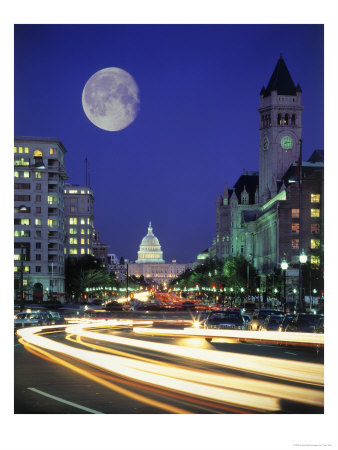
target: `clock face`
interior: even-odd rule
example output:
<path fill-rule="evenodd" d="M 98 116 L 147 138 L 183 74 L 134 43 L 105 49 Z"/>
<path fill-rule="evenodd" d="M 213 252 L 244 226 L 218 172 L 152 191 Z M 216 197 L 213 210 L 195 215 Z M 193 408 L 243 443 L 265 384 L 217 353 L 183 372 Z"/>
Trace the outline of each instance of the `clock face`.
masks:
<path fill-rule="evenodd" d="M 287 149 L 288 149 L 292 148 L 293 144 L 293 142 L 292 138 L 288 136 L 284 136 L 281 140 L 281 144 L 282 148 Z"/>
<path fill-rule="evenodd" d="M 268 137 L 264 137 L 263 144 L 264 151 L 265 149 L 266 151 L 269 147 L 269 141 Z"/>

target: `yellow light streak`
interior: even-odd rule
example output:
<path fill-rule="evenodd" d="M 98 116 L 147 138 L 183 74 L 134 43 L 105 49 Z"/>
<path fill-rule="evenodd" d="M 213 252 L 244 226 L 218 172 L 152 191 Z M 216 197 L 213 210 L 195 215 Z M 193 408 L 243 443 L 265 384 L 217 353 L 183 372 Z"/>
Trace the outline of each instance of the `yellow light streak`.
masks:
<path fill-rule="evenodd" d="M 82 369 L 59 358 L 46 351 L 27 342 L 22 342 L 22 338 L 18 341 L 24 344 L 24 346 L 36 352 L 38 357 L 39 353 L 43 355 L 50 360 L 71 370 L 111 390 L 140 402 L 147 404 L 156 408 L 159 408 L 168 412 L 178 414 L 186 414 L 191 413 L 183 409 L 172 406 L 159 401 L 154 400 L 128 390 L 105 380 L 97 376 L 86 370 Z"/>
<path fill-rule="evenodd" d="M 251 380 L 241 377 L 225 375 L 216 375 L 207 371 L 202 372 L 183 369 L 165 363 L 155 364 L 144 357 L 135 362 L 135 356 L 125 352 L 123 357 L 108 355 L 107 353 L 117 353 L 117 351 L 101 347 L 105 354 L 75 348 L 35 335 L 49 327 L 37 327 L 28 329 L 23 329 L 18 332 L 25 340 L 31 344 L 71 356 L 108 371 L 116 373 L 121 376 L 137 380 L 149 384 L 218 402 L 236 405 L 258 411 L 263 410 L 273 412 L 279 410 L 279 399 L 282 398 L 318 406 L 323 406 L 323 395 L 322 391 L 308 389 L 263 381 Z M 105 342 L 126 345 L 138 348 L 153 350 L 228 367 L 239 369 L 245 372 L 252 372 L 319 385 L 323 385 L 323 366 L 318 364 L 303 363 L 249 355 L 232 354 L 210 350 L 190 348 L 174 345 L 138 340 L 88 331 L 92 328 L 99 328 L 98 323 L 66 327 L 66 332 L 76 336 L 79 343 L 81 337 Z M 115 320 L 110 322 L 114 326 L 121 326 L 123 321 Z M 86 343 L 85 345 L 94 348 L 100 348 L 94 344 Z M 102 328 L 107 328 L 107 322 L 103 323 Z M 124 321 L 129 326 L 133 321 Z"/>
<path fill-rule="evenodd" d="M 172 344 L 168 344 L 139 340 L 112 335 L 109 335 L 87 331 L 80 326 L 69 327 L 65 330 L 71 334 L 75 334 L 95 340 L 124 345 L 155 351 L 157 351 L 219 365 L 222 366 L 284 379 L 323 386 L 324 382 L 324 372 L 323 365 L 258 356 L 215 351 L 213 350 L 194 348 L 189 348 Z M 152 329 L 143 329 L 154 335 L 157 333 Z M 92 326 L 86 326 L 87 330 Z"/>
<path fill-rule="evenodd" d="M 257 394 L 268 394 L 277 398 L 300 402 L 311 405 L 323 407 L 323 393 L 322 391 L 288 385 L 274 383 L 258 380 L 252 380 L 238 376 L 231 376 L 226 374 L 216 375 L 212 372 L 204 370 L 183 369 L 176 366 L 161 362 L 156 361 L 156 367 L 148 365 L 148 370 L 156 370 L 157 373 L 168 375 L 174 377 L 201 383 L 208 385 L 215 385 L 221 387 L 227 387 L 243 391 L 254 392 Z M 153 363 L 150 359 L 104 347 L 82 341 L 79 335 L 74 339 L 68 337 L 68 339 L 94 349 L 121 355 L 131 358 Z"/>

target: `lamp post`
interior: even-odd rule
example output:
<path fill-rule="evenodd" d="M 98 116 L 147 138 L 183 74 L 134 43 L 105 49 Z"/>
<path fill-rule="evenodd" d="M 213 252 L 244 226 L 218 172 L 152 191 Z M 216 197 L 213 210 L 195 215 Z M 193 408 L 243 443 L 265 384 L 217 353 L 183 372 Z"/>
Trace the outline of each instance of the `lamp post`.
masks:
<path fill-rule="evenodd" d="M 298 307 L 300 312 L 302 312 L 304 309 L 303 298 L 303 269 L 304 265 L 307 261 L 307 256 L 304 251 L 304 249 L 302 249 L 302 251 L 299 257 L 299 261 L 300 265 L 299 270 L 299 303 Z"/>
<path fill-rule="evenodd" d="M 24 269 L 23 262 L 23 250 L 24 246 L 22 244 L 20 247 L 20 311 L 21 313 L 24 309 L 24 299 L 23 280 L 23 273 Z"/>
<path fill-rule="evenodd" d="M 283 277 L 284 293 L 284 297 L 283 301 L 284 307 L 284 313 L 286 313 L 286 272 L 288 268 L 288 263 L 287 263 L 285 255 L 284 255 L 283 259 L 281 263 L 281 268 L 283 271 Z"/>

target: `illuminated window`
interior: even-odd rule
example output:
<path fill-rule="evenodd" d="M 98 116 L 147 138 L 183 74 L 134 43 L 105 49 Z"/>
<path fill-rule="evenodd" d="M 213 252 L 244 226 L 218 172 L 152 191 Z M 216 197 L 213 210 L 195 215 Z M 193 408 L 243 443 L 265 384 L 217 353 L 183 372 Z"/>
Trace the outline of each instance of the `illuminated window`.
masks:
<path fill-rule="evenodd" d="M 50 148 L 50 154 L 52 155 L 55 154 L 53 155 L 57 154 L 57 149 L 54 148 Z"/>
<path fill-rule="evenodd" d="M 87 224 L 90 225 L 90 218 L 87 218 Z"/>
<path fill-rule="evenodd" d="M 19 177 L 19 172 L 18 171 L 14 171 L 14 177 L 17 178 Z"/>
<path fill-rule="evenodd" d="M 78 194 L 78 190 L 69 190 L 69 194 Z"/>
<path fill-rule="evenodd" d="M 90 254 L 90 249 L 87 249 L 87 254 Z"/>
<path fill-rule="evenodd" d="M 14 165 L 17 166 L 29 166 L 30 162 L 29 158 L 25 158 L 21 157 L 23 158 L 18 158 L 14 160 Z"/>
<path fill-rule="evenodd" d="M 311 233 L 314 234 L 319 234 L 320 232 L 320 225 L 316 223 L 312 223 L 311 226 Z"/>
<path fill-rule="evenodd" d="M 81 234 L 85 234 L 85 229 L 82 229 L 81 227 Z"/>
<path fill-rule="evenodd" d="M 87 229 L 87 234 L 90 234 L 90 229 Z"/>
<path fill-rule="evenodd" d="M 66 254 L 66 248 L 64 248 L 64 254 Z"/>
<path fill-rule="evenodd" d="M 294 233 L 299 233 L 299 223 L 297 222 L 295 222 L 291 224 L 291 231 Z"/>
<path fill-rule="evenodd" d="M 311 203 L 319 203 L 320 201 L 320 194 L 315 194 L 311 193 Z"/>
<path fill-rule="evenodd" d="M 29 148 L 27 147 L 25 147 L 24 152 L 24 153 L 28 154 L 26 153 L 29 153 Z"/>
<path fill-rule="evenodd" d="M 320 258 L 319 256 L 311 255 L 311 260 L 310 258 L 311 264 L 312 265 L 319 266 L 320 264 Z"/>
<path fill-rule="evenodd" d="M 29 178 L 30 176 L 30 172 L 26 171 L 23 172 L 23 177 L 25 178 Z"/>
<path fill-rule="evenodd" d="M 320 217 L 320 209 L 311 209 L 311 217 Z"/>
<path fill-rule="evenodd" d="M 85 254 L 85 249 L 83 248 L 81 248 L 81 254 Z"/>
<path fill-rule="evenodd" d="M 19 153 L 23 153 L 23 147 L 19 147 Z"/>
<path fill-rule="evenodd" d="M 57 219 L 48 219 L 47 222 L 48 227 L 51 227 L 56 228 L 58 226 L 58 222 Z"/>
<path fill-rule="evenodd" d="M 17 153 L 17 148 L 18 147 L 14 146 L 14 153 Z"/>
<path fill-rule="evenodd" d="M 30 237 L 30 231 L 26 230 L 14 230 L 14 236 L 17 237 Z"/>
<path fill-rule="evenodd" d="M 14 254 L 14 259 L 15 261 L 19 261 L 20 259 L 20 254 Z"/>
<path fill-rule="evenodd" d="M 83 238 L 81 238 L 81 245 L 84 245 L 85 243 L 85 239 Z"/>
<path fill-rule="evenodd" d="M 35 178 L 41 179 L 42 175 L 41 177 L 41 172 L 35 172 Z"/>
<path fill-rule="evenodd" d="M 70 217 L 69 220 L 69 224 L 72 225 L 77 225 L 77 218 L 75 217 Z"/>
<path fill-rule="evenodd" d="M 90 242 L 90 239 L 88 237 L 87 239 L 87 243 L 89 246 Z"/>
<path fill-rule="evenodd" d="M 299 239 L 292 239 L 291 242 L 291 248 L 295 249 L 299 249 Z"/>
<path fill-rule="evenodd" d="M 77 228 L 70 228 L 69 230 L 70 234 L 77 234 Z"/>
<path fill-rule="evenodd" d="M 69 238 L 69 243 L 72 244 L 77 244 L 77 238 L 71 237 L 73 238 Z"/>
<path fill-rule="evenodd" d="M 33 156 L 34 154 L 34 157 L 42 158 L 43 156 L 43 154 L 41 150 L 35 150 Z"/>
<path fill-rule="evenodd" d="M 299 209 L 293 209 L 292 208 L 291 213 L 292 218 L 299 218 Z"/>
<path fill-rule="evenodd" d="M 37 226 L 41 226 L 41 219 L 35 218 L 35 225 Z"/>
<path fill-rule="evenodd" d="M 75 248 L 70 248 L 70 254 L 77 254 L 77 249 Z"/>
<path fill-rule="evenodd" d="M 320 247 L 320 240 L 318 239 L 311 239 L 311 249 L 319 249 Z"/>
<path fill-rule="evenodd" d="M 85 224 L 85 218 L 81 218 L 81 225 Z"/>
<path fill-rule="evenodd" d="M 85 194 L 85 190 L 81 190 L 81 194 Z"/>

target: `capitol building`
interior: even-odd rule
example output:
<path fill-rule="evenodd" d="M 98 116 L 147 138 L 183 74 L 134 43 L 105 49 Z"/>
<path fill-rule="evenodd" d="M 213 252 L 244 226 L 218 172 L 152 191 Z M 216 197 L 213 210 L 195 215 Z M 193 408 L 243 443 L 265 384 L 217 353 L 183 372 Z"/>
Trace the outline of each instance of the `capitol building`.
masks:
<path fill-rule="evenodd" d="M 138 277 L 143 276 L 147 281 L 151 281 L 157 284 L 167 284 L 187 269 L 192 267 L 192 264 L 177 264 L 176 262 L 166 263 L 163 258 L 163 254 L 159 240 L 153 233 L 151 222 L 149 222 L 148 231 L 147 235 L 142 240 L 139 248 L 137 261 L 128 265 L 128 272 L 130 276 L 132 275 Z"/>

